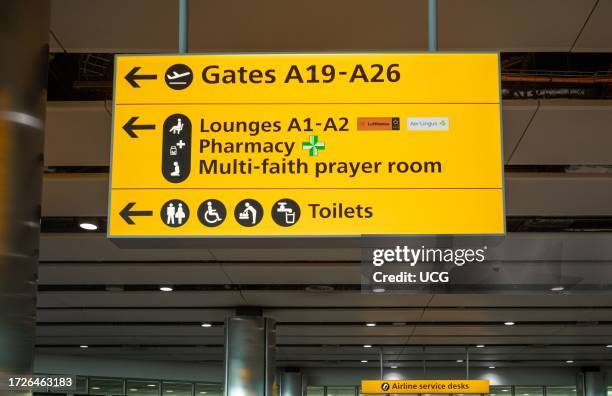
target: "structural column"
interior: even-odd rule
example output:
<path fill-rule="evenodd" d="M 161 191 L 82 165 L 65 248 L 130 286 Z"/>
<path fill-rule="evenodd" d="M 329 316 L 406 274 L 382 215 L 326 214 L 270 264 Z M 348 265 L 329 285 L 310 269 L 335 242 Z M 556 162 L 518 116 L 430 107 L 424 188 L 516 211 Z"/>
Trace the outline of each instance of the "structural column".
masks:
<path fill-rule="evenodd" d="M 584 369 L 578 375 L 577 392 L 578 396 L 607 396 L 607 385 L 605 373 L 596 367 L 593 368 L 589 367 Z"/>
<path fill-rule="evenodd" d="M 303 396 L 304 392 L 303 391 L 303 378 L 302 374 L 298 371 L 284 371 L 281 376 L 281 396 Z"/>
<path fill-rule="evenodd" d="M 0 352 L 0 372 L 10 375 L 31 373 L 34 353 L 36 286 L 40 224 L 40 211 L 43 158 L 43 128 L 46 103 L 46 92 L 50 6 L 49 0 L 0 1 L 0 100 Z"/>
<path fill-rule="evenodd" d="M 275 357 L 276 340 L 275 320 L 254 315 L 242 315 L 238 312 L 239 316 L 226 319 L 225 326 L 225 396 L 276 396 L 275 373 L 276 366 Z"/>

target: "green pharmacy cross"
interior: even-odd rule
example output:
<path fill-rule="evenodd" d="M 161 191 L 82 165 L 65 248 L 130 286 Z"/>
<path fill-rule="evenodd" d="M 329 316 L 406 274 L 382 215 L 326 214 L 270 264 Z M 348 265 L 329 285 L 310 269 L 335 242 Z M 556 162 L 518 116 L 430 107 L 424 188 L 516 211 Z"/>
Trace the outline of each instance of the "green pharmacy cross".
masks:
<path fill-rule="evenodd" d="M 319 149 L 320 150 L 324 150 L 325 148 L 325 143 L 323 142 L 319 142 L 318 140 L 318 136 L 314 135 L 311 135 L 308 142 L 303 142 L 302 145 L 302 149 L 305 150 L 309 150 L 310 157 L 311 156 L 318 156 Z"/>

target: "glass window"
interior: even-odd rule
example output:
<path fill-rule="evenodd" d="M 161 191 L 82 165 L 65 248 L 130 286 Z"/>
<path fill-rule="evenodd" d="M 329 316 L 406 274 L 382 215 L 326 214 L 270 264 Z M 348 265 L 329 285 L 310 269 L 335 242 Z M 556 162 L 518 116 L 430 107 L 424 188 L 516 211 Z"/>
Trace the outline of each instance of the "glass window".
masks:
<path fill-rule="evenodd" d="M 577 394 L 576 387 L 574 386 L 547 386 L 546 388 L 547 396 L 576 396 Z"/>
<path fill-rule="evenodd" d="M 515 396 L 543 396 L 543 386 L 516 386 L 515 389 Z"/>
<path fill-rule="evenodd" d="M 490 393 L 487 395 L 492 396 L 512 396 L 512 387 L 510 386 L 491 386 L 490 389 Z"/>
<path fill-rule="evenodd" d="M 307 386 L 306 393 L 307 396 L 324 396 L 324 387 L 320 386 Z"/>
<path fill-rule="evenodd" d="M 115 378 L 99 378 L 91 377 L 89 380 L 89 395 L 101 395 L 108 396 L 119 395 L 123 395 L 123 380 Z"/>
<path fill-rule="evenodd" d="M 163 381 L 162 386 L 162 396 L 192 396 L 192 383 L 186 382 L 179 382 Z"/>
<path fill-rule="evenodd" d="M 221 384 L 203 383 L 197 383 L 195 386 L 195 395 L 198 396 L 202 395 L 211 396 L 223 396 L 223 388 Z"/>
<path fill-rule="evenodd" d="M 327 389 L 327 396 L 354 396 L 357 394 L 356 391 L 356 387 L 352 386 L 328 386 Z"/>
<path fill-rule="evenodd" d="M 160 384 L 159 381 L 151 380 L 127 380 L 126 387 L 128 396 L 158 396 L 159 388 Z"/>

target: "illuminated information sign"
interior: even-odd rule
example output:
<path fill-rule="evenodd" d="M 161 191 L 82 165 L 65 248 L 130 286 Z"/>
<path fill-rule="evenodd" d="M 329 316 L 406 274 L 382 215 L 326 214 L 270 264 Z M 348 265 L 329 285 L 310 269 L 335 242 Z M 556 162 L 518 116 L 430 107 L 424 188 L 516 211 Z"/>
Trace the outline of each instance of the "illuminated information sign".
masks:
<path fill-rule="evenodd" d="M 365 380 L 361 382 L 361 393 L 364 394 L 489 394 L 489 380 Z"/>
<path fill-rule="evenodd" d="M 366 234 L 504 234 L 503 181 L 498 54 L 475 54 L 242 54 L 143 56 L 119 55 L 116 59 L 109 220 L 109 237 L 306 236 L 355 236 Z"/>

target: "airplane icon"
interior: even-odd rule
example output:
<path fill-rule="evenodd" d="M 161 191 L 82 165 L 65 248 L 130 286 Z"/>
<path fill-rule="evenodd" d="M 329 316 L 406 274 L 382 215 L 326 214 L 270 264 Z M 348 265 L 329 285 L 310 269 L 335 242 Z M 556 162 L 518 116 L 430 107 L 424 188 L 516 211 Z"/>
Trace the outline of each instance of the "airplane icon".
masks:
<path fill-rule="evenodd" d="M 187 88 L 192 83 L 193 79 L 193 72 L 189 66 L 182 64 L 176 64 L 169 67 L 166 71 L 164 78 L 165 82 L 167 86 L 174 90 L 182 90 Z"/>
<path fill-rule="evenodd" d="M 168 84 L 175 85 L 184 85 L 188 83 L 185 81 L 172 81 L 174 80 L 182 78 L 191 75 L 191 72 L 188 71 L 183 73 L 177 73 L 175 70 L 172 75 L 168 74 L 166 76 L 169 81 Z"/>

